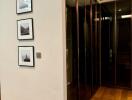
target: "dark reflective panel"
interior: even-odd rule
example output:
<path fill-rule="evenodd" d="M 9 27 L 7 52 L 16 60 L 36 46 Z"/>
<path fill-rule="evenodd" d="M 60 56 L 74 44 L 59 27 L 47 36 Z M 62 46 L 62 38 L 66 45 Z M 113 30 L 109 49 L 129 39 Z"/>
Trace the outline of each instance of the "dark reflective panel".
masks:
<path fill-rule="evenodd" d="M 117 12 L 117 37 L 118 35 L 117 40 L 117 68 L 116 72 L 117 76 L 117 85 L 120 86 L 125 87 L 129 87 L 130 89 L 131 83 L 131 68 L 132 70 L 131 65 L 131 16 L 132 18 L 131 11 L 131 0 L 121 0 L 117 1 L 117 10 L 116 8 Z"/>
<path fill-rule="evenodd" d="M 115 2 L 108 2 L 110 3 L 105 3 L 101 4 L 101 19 L 100 17 L 101 23 L 101 81 L 102 85 L 109 86 L 113 86 L 115 82 L 115 57 L 114 59 L 115 53 L 114 44 L 115 44 L 114 40 L 115 36 L 114 28 L 115 20 L 114 21 L 115 17 Z"/>
<path fill-rule="evenodd" d="M 90 10 L 90 5 L 87 5 L 85 10 L 85 6 L 80 7 L 79 10 L 80 10 L 79 17 L 80 15 L 79 22 L 79 27 L 80 25 L 79 30 L 80 30 L 79 33 L 79 40 L 80 38 L 79 45 L 80 43 L 79 51 L 80 49 L 79 53 L 80 61 L 79 69 L 80 75 L 79 73 L 80 83 L 80 100 L 83 99 L 81 100 L 86 100 L 90 98 L 92 94 L 91 91 L 92 93 L 92 71 L 91 60 L 90 49 L 91 51 L 90 42 L 91 42 L 90 39 L 90 28 L 89 30 L 90 24 L 90 16 L 89 18 L 90 12 L 89 14 Z M 86 14 L 85 12 L 86 10 Z"/>
<path fill-rule="evenodd" d="M 99 48 L 97 32 L 97 24 L 99 24 L 99 22 L 95 22 L 95 17 L 97 17 L 96 13 L 94 12 L 97 12 L 97 8 L 95 7 L 99 7 L 95 4 L 93 4 L 93 7 L 89 5 L 91 4 L 89 3 L 88 2 L 86 6 L 79 6 L 79 14 L 78 12 L 79 18 L 78 20 L 79 24 L 79 29 L 77 29 L 77 21 L 76 8 L 74 7 L 67 6 L 67 71 L 68 91 L 68 100 L 89 100 L 92 95 L 94 95 L 94 94 L 99 86 L 99 62 L 99 54 L 98 50 Z M 79 38 L 77 33 L 77 31 L 78 30 L 79 30 Z M 90 15 L 90 9 L 91 11 L 93 16 Z M 78 49 L 79 51 L 79 57 L 78 54 Z M 78 61 L 78 56 L 79 58 L 79 64 Z M 78 68 L 78 64 L 79 66 L 79 71 Z"/>
<path fill-rule="evenodd" d="M 78 71 L 77 67 L 78 63 L 77 58 L 78 57 L 77 54 L 77 31 L 76 24 L 77 26 L 76 17 L 77 19 L 76 15 L 76 11 L 75 7 L 71 7 L 67 6 L 67 42 L 66 40 L 67 44 L 67 96 L 68 100 L 78 100 Z"/>
<path fill-rule="evenodd" d="M 99 20 L 97 20 L 100 16 L 99 17 L 100 13 L 99 6 L 100 8 L 100 6 L 96 3 L 92 5 L 92 35 L 91 33 L 92 37 L 91 36 L 92 40 L 91 43 L 92 41 L 92 50 L 91 48 L 92 52 L 92 61 L 93 59 L 92 64 L 92 68 L 93 66 L 92 71 L 92 94 L 94 94 L 97 90 L 100 85 L 100 72 L 99 57 L 99 42 L 100 44 L 99 37 L 99 33 L 100 35 L 99 30 Z"/>

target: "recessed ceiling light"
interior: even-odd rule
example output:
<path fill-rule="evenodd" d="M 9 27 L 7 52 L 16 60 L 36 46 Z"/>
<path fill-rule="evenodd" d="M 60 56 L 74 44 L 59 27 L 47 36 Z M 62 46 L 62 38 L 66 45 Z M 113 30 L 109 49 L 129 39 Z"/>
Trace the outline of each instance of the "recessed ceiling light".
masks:
<path fill-rule="evenodd" d="M 97 0 L 98 3 L 104 3 L 116 1 L 117 0 Z"/>
<path fill-rule="evenodd" d="M 132 18 L 132 17 L 131 13 L 130 15 L 122 15 L 121 18 L 123 19 L 128 18 Z"/>

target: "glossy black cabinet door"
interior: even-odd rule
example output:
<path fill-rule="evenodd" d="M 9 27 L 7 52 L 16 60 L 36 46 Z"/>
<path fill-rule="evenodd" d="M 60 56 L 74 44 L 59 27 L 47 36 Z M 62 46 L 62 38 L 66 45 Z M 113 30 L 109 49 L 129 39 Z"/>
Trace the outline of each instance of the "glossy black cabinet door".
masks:
<path fill-rule="evenodd" d="M 68 7 L 69 12 L 68 10 L 67 13 L 68 13 L 67 22 L 67 47 L 68 51 L 67 58 L 68 63 L 73 63 L 71 64 L 67 64 L 72 67 L 72 72 L 71 76 L 69 75 L 71 71 L 69 70 L 67 71 L 69 80 L 67 89 L 68 91 L 68 100 L 89 100 L 90 98 L 96 91 L 99 86 L 99 64 L 98 64 L 99 62 L 97 58 L 98 52 L 98 48 L 96 44 L 98 42 L 94 40 L 97 40 L 97 37 L 95 33 L 95 29 L 97 30 L 97 26 L 96 29 L 95 26 L 94 20 L 92 20 L 91 21 L 93 21 L 93 25 L 90 25 L 90 11 L 90 7 L 88 4 L 87 9 L 87 19 L 85 22 L 84 9 L 84 5 L 83 7 L 79 7 L 79 39 L 78 41 L 77 34 L 77 30 L 76 23 L 77 25 L 76 19 L 77 19 L 75 7 Z M 78 48 L 79 50 L 79 71 L 77 67 L 78 65 Z M 92 31 L 93 33 L 90 32 L 90 27 L 94 27 Z M 86 29 L 86 31 L 84 31 L 84 26 Z M 79 48 L 77 44 L 77 43 L 79 42 Z M 93 13 L 94 15 L 94 11 L 93 9 Z M 72 55 L 71 57 L 70 55 L 71 53 Z M 72 60 L 71 58 L 72 57 Z"/>
<path fill-rule="evenodd" d="M 67 55 L 67 63 L 72 63 L 72 65 L 70 64 L 67 65 L 71 65 L 72 69 L 72 73 L 70 77 L 69 74 L 69 70 L 67 70 L 68 78 L 67 80 L 71 81 L 67 83 L 71 83 L 67 86 L 67 90 L 68 97 L 67 95 L 68 100 L 89 100 L 92 95 L 92 73 L 91 62 L 90 47 L 89 43 L 90 43 L 89 31 L 86 33 L 84 33 L 84 7 L 79 7 L 79 31 L 79 49 L 77 44 L 78 42 L 77 34 L 77 30 L 76 23 L 77 25 L 76 18 L 77 20 L 76 11 L 75 7 L 68 7 L 69 12 L 68 10 L 67 13 L 68 13 L 67 18 L 67 48 L 69 53 Z M 78 68 L 78 48 L 79 50 L 79 70 L 78 70 L 77 66 Z M 72 57 L 71 61 L 68 60 Z M 87 22 L 88 24 L 89 22 L 89 18 Z M 73 54 L 72 55 L 72 56 L 69 55 Z M 89 23 L 88 26 L 89 28 Z M 71 50 L 71 54 L 70 52 Z"/>
<path fill-rule="evenodd" d="M 101 46 L 101 65 L 102 63 L 101 70 L 101 79 L 102 85 L 113 86 L 111 87 L 131 88 L 132 72 L 132 52 L 131 54 L 132 48 L 132 8 L 132 0 L 118 0 L 116 1 L 102 4 L 101 7 Z"/>
<path fill-rule="evenodd" d="M 94 94 L 96 92 L 100 85 L 100 66 L 99 57 L 100 59 L 99 54 L 99 50 L 100 46 L 99 48 L 100 41 L 99 37 L 100 37 L 99 21 L 95 20 L 96 19 L 100 17 L 99 10 L 100 6 L 99 8 L 99 5 L 95 4 L 93 5 L 92 6 L 92 26 L 91 24 L 92 28 L 92 32 L 91 36 L 92 34 L 91 39 L 92 37 L 91 41 L 92 39 L 91 43 L 92 42 L 91 46 L 92 44 L 91 52 L 92 50 L 91 55 L 92 53 L 91 57 L 92 55 L 91 59 L 93 60 L 91 64 L 92 64 L 92 94 Z"/>
<path fill-rule="evenodd" d="M 131 9 L 131 3 L 132 1 L 130 0 L 119 0 L 121 1 L 117 1 L 117 13 L 116 11 L 117 15 L 117 37 L 118 35 L 117 43 L 117 68 L 116 72 L 117 80 L 117 86 L 130 88 L 131 86 L 131 68 L 132 70 L 131 61 L 131 39 L 132 41 L 131 34 L 132 34 L 131 29 L 132 28 L 131 25 L 131 17 L 132 19 L 131 14 L 132 16 Z"/>
<path fill-rule="evenodd" d="M 77 32 L 76 23 L 77 25 L 76 18 L 76 11 L 75 7 L 71 7 L 67 6 L 67 35 L 66 33 L 67 37 L 67 42 L 66 40 L 67 44 L 67 99 L 70 100 L 78 100 L 79 94 L 78 90 L 79 92 L 78 85 L 79 85 L 78 80 L 78 70 L 77 65 L 78 67 L 78 62 L 77 57 L 78 59 L 77 52 Z"/>
<path fill-rule="evenodd" d="M 79 45 L 80 43 L 79 50 L 79 58 L 80 56 L 79 68 L 80 90 L 80 96 L 81 100 L 86 100 L 90 99 L 91 96 L 96 92 L 100 85 L 100 77 L 99 60 L 99 50 L 98 29 L 98 25 L 96 25 L 100 23 L 95 22 L 95 12 L 97 12 L 97 8 L 95 8 L 99 6 L 95 5 L 92 5 L 92 8 L 90 8 L 90 5 L 87 5 L 86 10 L 87 8 L 86 14 L 86 18 L 85 20 L 84 11 L 85 11 L 84 7 L 80 7 L 79 10 L 80 11 L 79 14 L 80 18 L 79 16 Z M 92 11 L 92 16 L 90 15 L 90 11 Z M 92 25 L 91 23 L 92 21 Z M 91 9 L 93 10 L 90 10 Z M 96 16 L 97 18 L 97 15 Z"/>
<path fill-rule="evenodd" d="M 90 28 L 89 22 L 89 18 L 87 17 L 86 23 L 83 21 L 85 21 L 84 10 L 85 10 L 84 7 L 80 7 L 79 10 L 80 11 L 79 16 L 80 16 L 79 19 L 79 31 L 80 29 L 79 36 L 79 41 L 80 39 L 79 44 L 80 44 L 79 51 L 80 49 L 79 53 L 80 61 L 79 70 L 80 74 L 79 72 L 80 84 L 80 100 L 86 100 L 90 99 L 90 98 L 92 94 L 92 74 L 91 70 L 92 72 L 91 60 L 90 49 L 91 51 L 90 44 L 90 32 L 88 28 L 89 26 Z M 85 28 L 84 24 L 87 24 L 86 26 L 87 30 L 88 31 L 84 31 L 84 26 Z M 87 6 L 87 11 L 89 11 L 89 6 Z M 89 13 L 86 14 L 89 15 Z"/>
<path fill-rule="evenodd" d="M 114 86 L 115 82 L 115 66 L 116 68 L 115 63 L 115 49 L 114 45 L 115 43 L 114 39 L 115 37 L 114 33 L 115 35 L 114 29 L 115 19 L 114 21 L 115 13 L 114 14 L 115 6 L 115 2 L 108 2 L 110 3 L 105 3 L 101 5 L 101 20 L 100 18 L 101 22 L 101 81 L 102 85 L 110 86 Z"/>

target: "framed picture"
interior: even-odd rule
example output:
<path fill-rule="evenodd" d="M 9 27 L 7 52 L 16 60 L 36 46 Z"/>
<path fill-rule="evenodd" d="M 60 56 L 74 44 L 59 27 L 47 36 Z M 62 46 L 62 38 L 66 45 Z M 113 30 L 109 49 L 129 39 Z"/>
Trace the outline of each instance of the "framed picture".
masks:
<path fill-rule="evenodd" d="M 18 65 L 21 66 L 25 66 L 34 67 L 34 46 L 18 46 Z"/>
<path fill-rule="evenodd" d="M 28 12 L 32 12 L 32 0 L 17 0 L 16 3 L 16 10 L 17 14 L 27 13 Z"/>
<path fill-rule="evenodd" d="M 29 19 L 22 19 L 17 21 L 17 30 L 18 40 L 30 40 L 34 39 L 33 26 L 33 19 L 31 18 L 27 18 Z"/>

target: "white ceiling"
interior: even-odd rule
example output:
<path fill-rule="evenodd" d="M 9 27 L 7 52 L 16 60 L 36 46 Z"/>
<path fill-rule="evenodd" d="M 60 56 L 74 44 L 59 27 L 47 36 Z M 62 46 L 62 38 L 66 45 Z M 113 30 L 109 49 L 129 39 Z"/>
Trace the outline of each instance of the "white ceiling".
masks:
<path fill-rule="evenodd" d="M 66 0 L 67 5 L 71 6 L 75 6 L 75 1 L 77 0 Z M 115 1 L 116 0 L 97 0 L 98 3 L 103 3 Z M 80 6 L 84 6 L 85 4 L 85 2 L 84 4 L 85 0 L 78 0 L 79 7 Z M 90 0 L 86 0 L 86 4 L 89 5 L 90 4 Z M 93 3 L 95 3 L 95 0 L 93 0 Z"/>

